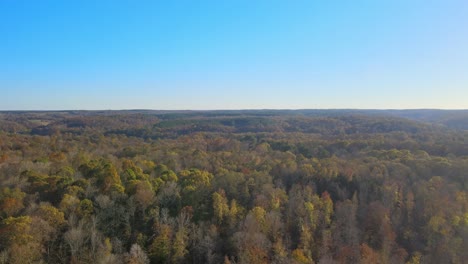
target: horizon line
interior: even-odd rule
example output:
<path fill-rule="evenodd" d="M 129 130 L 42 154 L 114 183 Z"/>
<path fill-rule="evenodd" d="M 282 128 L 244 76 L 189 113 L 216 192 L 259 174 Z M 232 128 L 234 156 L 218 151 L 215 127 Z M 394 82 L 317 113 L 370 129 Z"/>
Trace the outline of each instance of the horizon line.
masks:
<path fill-rule="evenodd" d="M 57 112 L 80 111 L 84 112 L 89 111 L 89 112 L 106 111 L 156 111 L 177 112 L 186 111 L 195 112 L 218 111 L 302 111 L 307 110 L 342 111 L 394 111 L 426 111 L 430 110 L 447 111 L 468 111 L 468 108 L 249 108 L 227 109 L 162 109 L 149 109 L 128 108 L 124 109 L 46 109 L 41 110 L 37 109 L 22 109 L 10 110 L 0 109 L 0 112 Z"/>

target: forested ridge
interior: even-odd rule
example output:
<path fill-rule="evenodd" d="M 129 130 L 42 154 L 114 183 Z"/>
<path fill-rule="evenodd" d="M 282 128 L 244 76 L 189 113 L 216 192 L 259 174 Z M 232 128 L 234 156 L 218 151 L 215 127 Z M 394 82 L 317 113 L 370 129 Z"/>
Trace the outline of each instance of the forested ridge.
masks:
<path fill-rule="evenodd" d="M 0 263 L 323 263 L 468 263 L 468 111 L 412 110 L 323 110 L 161 111 L 136 110 L 132 111 L 110 111 L 0 112 Z"/>

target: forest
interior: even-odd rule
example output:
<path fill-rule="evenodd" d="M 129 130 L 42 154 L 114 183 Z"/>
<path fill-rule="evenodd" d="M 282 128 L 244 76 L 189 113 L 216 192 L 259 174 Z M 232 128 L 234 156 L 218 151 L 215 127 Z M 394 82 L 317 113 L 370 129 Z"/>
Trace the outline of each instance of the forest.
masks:
<path fill-rule="evenodd" d="M 128 111 L 0 111 L 0 263 L 222 263 L 226 264 L 287 263 L 366 263 L 371 264 L 468 263 L 468 110 L 286 110 L 204 111 L 166 111 L 132 110 Z"/>

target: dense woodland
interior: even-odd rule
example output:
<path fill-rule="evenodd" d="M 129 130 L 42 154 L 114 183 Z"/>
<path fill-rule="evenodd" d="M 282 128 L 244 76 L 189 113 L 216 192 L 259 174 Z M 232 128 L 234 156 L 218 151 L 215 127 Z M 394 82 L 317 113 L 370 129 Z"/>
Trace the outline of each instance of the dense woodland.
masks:
<path fill-rule="evenodd" d="M 0 112 L 0 263 L 302 263 L 468 263 L 468 111 L 413 110 L 409 111 L 304 110 L 296 111 L 143 111 L 126 111 Z"/>

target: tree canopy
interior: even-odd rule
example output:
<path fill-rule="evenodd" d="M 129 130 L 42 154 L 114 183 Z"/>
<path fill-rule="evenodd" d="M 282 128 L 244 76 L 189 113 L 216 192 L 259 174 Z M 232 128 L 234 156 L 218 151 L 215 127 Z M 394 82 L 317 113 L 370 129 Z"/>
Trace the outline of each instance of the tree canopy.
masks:
<path fill-rule="evenodd" d="M 465 125 L 468 113 L 462 111 L 446 112 L 433 115 L 435 110 L 419 111 L 346 111 L 330 110 L 163 112 L 158 111 L 48 112 L 0 112 L 0 263 L 465 263 L 468 258 L 468 131 Z"/>

